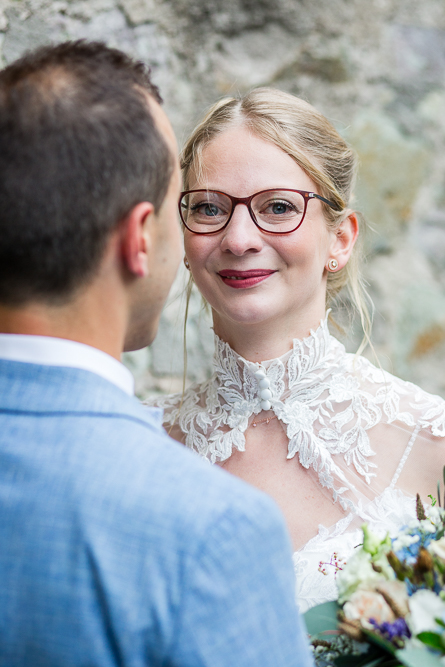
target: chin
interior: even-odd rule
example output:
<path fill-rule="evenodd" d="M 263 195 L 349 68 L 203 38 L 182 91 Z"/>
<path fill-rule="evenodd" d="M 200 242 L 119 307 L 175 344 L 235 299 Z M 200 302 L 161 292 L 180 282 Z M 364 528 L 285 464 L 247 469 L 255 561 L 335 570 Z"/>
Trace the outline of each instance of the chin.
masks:
<path fill-rule="evenodd" d="M 244 305 L 244 307 L 240 304 L 239 308 L 231 308 L 213 309 L 213 310 L 221 320 L 228 320 L 238 324 L 253 325 L 264 323 L 279 318 L 281 314 L 269 307 L 266 307 L 265 304 L 257 305 L 259 304 Z"/>
<path fill-rule="evenodd" d="M 136 351 L 144 348 L 152 344 L 158 332 L 159 319 L 154 323 L 152 322 L 148 325 L 143 327 L 139 327 L 128 332 L 124 342 L 124 347 L 123 351 L 126 352 Z"/>

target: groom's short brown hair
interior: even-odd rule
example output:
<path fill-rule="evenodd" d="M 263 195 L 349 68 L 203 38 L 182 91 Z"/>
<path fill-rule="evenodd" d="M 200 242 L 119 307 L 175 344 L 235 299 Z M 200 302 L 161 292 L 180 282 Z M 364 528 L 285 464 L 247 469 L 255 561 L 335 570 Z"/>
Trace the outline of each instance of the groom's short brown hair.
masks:
<path fill-rule="evenodd" d="M 41 48 L 26 55 L 0 72 L 0 304 L 22 305 L 30 301 L 65 302 L 94 275 L 109 235 L 123 217 L 140 201 L 150 201 L 158 210 L 167 191 L 173 166 L 172 156 L 150 113 L 149 98 L 161 102 L 158 90 L 151 82 L 149 70 L 120 51 L 96 42 L 77 41 Z"/>

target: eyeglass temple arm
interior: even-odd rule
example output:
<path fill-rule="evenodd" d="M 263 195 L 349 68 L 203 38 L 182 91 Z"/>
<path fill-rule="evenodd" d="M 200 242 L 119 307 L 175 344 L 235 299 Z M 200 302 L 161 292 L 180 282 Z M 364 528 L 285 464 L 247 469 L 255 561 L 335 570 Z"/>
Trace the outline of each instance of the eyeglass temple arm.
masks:
<path fill-rule="evenodd" d="M 309 193 L 309 198 L 316 198 L 322 201 L 328 205 L 332 208 L 337 211 L 341 211 L 342 207 L 338 204 L 327 199 L 315 193 Z"/>

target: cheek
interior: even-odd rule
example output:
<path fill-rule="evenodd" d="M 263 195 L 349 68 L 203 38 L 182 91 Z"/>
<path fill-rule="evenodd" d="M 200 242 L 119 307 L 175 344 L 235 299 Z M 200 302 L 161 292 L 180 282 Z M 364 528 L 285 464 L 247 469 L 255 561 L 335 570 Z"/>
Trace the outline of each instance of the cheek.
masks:
<path fill-rule="evenodd" d="M 203 268 L 213 249 L 214 244 L 211 243 L 211 240 L 202 236 L 194 235 L 187 231 L 184 236 L 184 245 L 185 253 L 193 270 L 198 271 Z"/>
<path fill-rule="evenodd" d="M 298 238 L 289 239 L 291 238 L 282 237 L 282 239 L 277 239 L 273 244 L 273 249 L 275 253 L 288 268 L 303 268 L 312 262 L 314 253 L 314 246 L 301 236 Z"/>
<path fill-rule="evenodd" d="M 298 230 L 295 235 L 288 238 L 284 237 L 278 242 L 274 244 L 277 251 L 288 265 L 310 265 L 314 263 L 324 263 L 329 252 L 330 238 L 328 231 L 324 228 L 319 228 L 315 225 L 312 226 L 308 225 L 305 229 Z"/>

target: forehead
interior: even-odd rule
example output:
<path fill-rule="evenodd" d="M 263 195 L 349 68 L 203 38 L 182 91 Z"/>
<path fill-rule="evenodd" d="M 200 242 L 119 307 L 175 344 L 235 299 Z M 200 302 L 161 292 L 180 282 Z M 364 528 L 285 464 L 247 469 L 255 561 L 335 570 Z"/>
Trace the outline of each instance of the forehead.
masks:
<path fill-rule="evenodd" d="M 202 187 L 226 191 L 235 196 L 246 196 L 256 191 L 272 188 L 287 188 L 307 190 L 313 190 L 315 185 L 310 178 L 290 155 L 273 143 L 262 138 L 252 132 L 246 126 L 236 126 L 223 131 L 214 138 L 204 149 L 198 164 L 190 171 L 189 188 Z"/>

